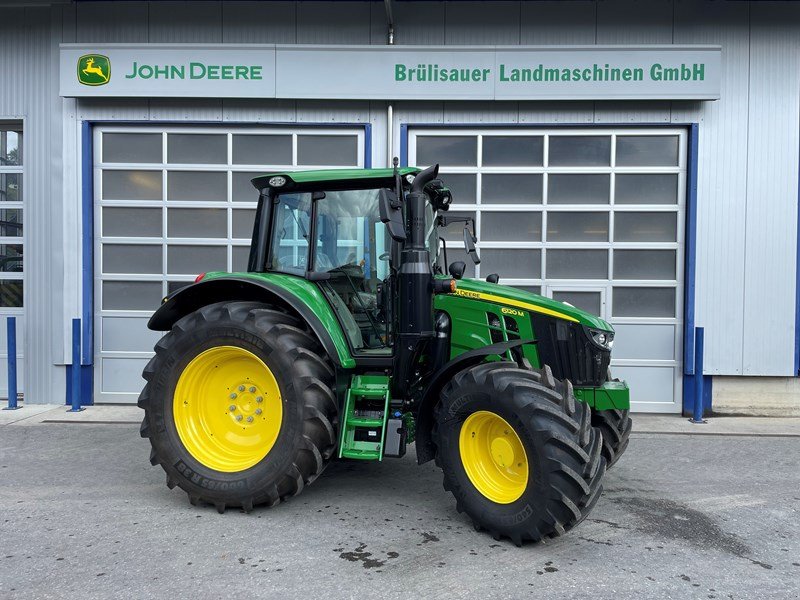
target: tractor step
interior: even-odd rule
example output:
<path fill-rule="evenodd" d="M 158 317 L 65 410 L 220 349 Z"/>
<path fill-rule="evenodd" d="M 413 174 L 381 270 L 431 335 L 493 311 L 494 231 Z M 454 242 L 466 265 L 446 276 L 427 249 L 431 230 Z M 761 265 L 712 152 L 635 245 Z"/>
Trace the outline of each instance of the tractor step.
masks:
<path fill-rule="evenodd" d="M 342 430 L 340 438 L 339 457 L 366 460 L 382 460 L 386 422 L 388 417 L 390 397 L 390 378 L 383 375 L 357 375 L 352 377 L 350 387 L 347 392 Z"/>

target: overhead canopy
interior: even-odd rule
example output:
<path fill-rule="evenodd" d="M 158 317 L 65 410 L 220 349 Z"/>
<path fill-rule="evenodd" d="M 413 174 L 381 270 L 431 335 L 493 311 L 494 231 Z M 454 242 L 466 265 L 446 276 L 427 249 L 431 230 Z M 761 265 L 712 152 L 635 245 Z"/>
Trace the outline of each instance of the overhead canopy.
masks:
<path fill-rule="evenodd" d="M 271 187 L 290 189 L 301 186 L 306 189 L 345 189 L 353 186 L 354 181 L 357 188 L 374 187 L 394 187 L 394 170 L 389 168 L 382 169 L 334 169 L 268 173 L 251 180 L 254 186 L 259 190 Z M 398 173 L 402 176 L 419 173 L 420 169 L 413 167 L 398 168 Z M 280 176 L 285 179 L 286 183 L 280 186 L 272 186 L 269 181 Z"/>

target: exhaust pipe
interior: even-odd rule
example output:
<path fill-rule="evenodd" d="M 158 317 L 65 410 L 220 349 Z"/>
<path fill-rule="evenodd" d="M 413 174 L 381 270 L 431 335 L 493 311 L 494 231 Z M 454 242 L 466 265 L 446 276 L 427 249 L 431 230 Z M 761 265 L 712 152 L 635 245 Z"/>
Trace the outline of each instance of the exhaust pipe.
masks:
<path fill-rule="evenodd" d="M 438 175 L 438 165 L 434 165 L 419 173 L 415 178 L 406 200 L 408 236 L 401 254 L 398 278 L 398 325 L 397 346 L 395 354 L 395 375 L 393 382 L 395 397 L 404 398 L 409 385 L 416 377 L 413 371 L 415 366 L 415 358 L 428 340 L 434 337 L 433 298 L 433 274 L 429 251 L 426 247 L 425 210 L 424 187 Z"/>
<path fill-rule="evenodd" d="M 411 191 L 408 195 L 406 202 L 409 234 L 409 239 L 406 246 L 406 250 L 425 250 L 426 233 L 425 228 L 425 195 L 423 191 L 426 185 L 431 181 L 437 177 L 439 168 L 438 163 L 420 172 L 415 178 L 412 184 Z"/>

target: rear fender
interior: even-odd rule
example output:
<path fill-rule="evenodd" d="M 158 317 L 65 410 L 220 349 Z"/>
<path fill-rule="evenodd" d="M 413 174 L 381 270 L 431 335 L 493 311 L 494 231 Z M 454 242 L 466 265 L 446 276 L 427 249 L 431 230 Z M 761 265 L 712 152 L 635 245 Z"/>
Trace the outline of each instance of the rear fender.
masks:
<path fill-rule="evenodd" d="M 351 368 L 355 366 L 355 362 L 350 353 L 348 344 L 331 308 L 315 286 L 311 294 L 297 294 L 283 286 L 264 278 L 255 278 L 236 276 L 211 278 L 185 287 L 166 298 L 148 322 L 148 329 L 159 331 L 168 331 L 181 318 L 204 306 L 219 302 L 256 301 L 275 304 L 289 310 L 305 321 L 314 333 L 331 359 L 338 367 Z"/>

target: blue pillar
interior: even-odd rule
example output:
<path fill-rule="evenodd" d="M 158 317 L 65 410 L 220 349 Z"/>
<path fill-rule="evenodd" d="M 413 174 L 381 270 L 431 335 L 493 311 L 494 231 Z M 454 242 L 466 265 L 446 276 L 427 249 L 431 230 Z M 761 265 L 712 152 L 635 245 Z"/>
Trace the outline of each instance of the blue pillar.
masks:
<path fill-rule="evenodd" d="M 81 320 L 77 318 L 72 320 L 72 359 L 70 385 L 71 387 L 71 408 L 66 412 L 79 412 L 85 409 L 81 407 L 81 332 Z"/>
<path fill-rule="evenodd" d="M 18 404 L 17 379 L 16 320 L 15 316 L 9 316 L 7 319 L 7 365 L 8 387 L 8 406 L 2 410 L 16 410 L 21 408 Z"/>
<path fill-rule="evenodd" d="M 698 424 L 707 422 L 703 419 L 704 405 L 704 388 L 703 365 L 704 343 L 704 327 L 699 327 L 695 329 L 695 360 L 694 379 L 695 388 L 693 412 L 693 416 L 690 422 Z"/>

